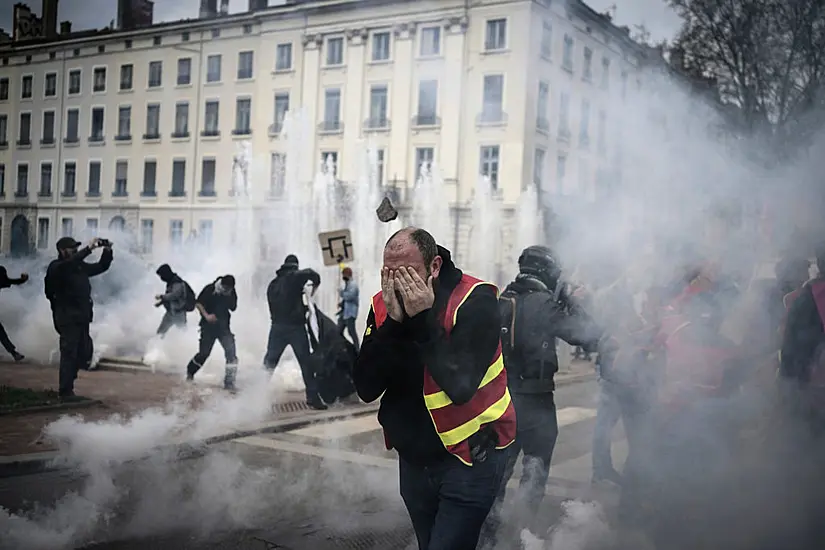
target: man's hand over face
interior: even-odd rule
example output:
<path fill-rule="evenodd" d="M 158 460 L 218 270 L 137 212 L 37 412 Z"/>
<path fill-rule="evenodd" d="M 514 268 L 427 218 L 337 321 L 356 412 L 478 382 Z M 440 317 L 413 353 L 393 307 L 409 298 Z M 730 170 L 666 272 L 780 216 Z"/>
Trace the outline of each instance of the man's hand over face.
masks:
<path fill-rule="evenodd" d="M 413 317 L 419 313 L 432 308 L 434 301 L 433 279 L 430 275 L 425 282 L 416 271 L 411 268 L 401 267 L 396 274 L 396 288 L 399 289 L 402 296 L 404 309 L 409 317 Z"/>

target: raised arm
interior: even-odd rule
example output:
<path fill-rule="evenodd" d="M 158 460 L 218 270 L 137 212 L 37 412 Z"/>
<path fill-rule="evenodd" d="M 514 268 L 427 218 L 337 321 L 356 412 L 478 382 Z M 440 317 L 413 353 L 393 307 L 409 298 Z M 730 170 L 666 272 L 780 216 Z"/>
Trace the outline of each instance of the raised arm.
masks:
<path fill-rule="evenodd" d="M 93 277 L 101 274 L 105 272 L 110 268 L 113 258 L 113 253 L 111 247 L 104 247 L 99 261 L 94 263 L 89 263 L 83 262 L 84 269 L 88 277 Z"/>

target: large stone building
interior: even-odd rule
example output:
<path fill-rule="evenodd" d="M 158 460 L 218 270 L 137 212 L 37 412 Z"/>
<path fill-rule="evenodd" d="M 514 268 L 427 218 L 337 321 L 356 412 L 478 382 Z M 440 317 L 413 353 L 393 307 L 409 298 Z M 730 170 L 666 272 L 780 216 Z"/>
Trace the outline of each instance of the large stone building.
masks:
<path fill-rule="evenodd" d="M 270 176 L 269 160 L 277 165 L 290 147 L 282 133 L 286 112 L 297 112 L 314 129 L 300 141 L 306 160 L 297 167 L 297 179 L 305 184 L 313 180 L 322 158 L 332 157 L 343 185 L 356 185 L 359 175 L 357 158 L 364 138 L 375 145 L 382 184 L 403 190 L 413 186 L 422 163 L 437 163 L 455 212 L 469 201 L 480 174 L 486 175 L 505 205 L 513 205 L 527 184 L 537 182 L 545 204 L 570 200 L 594 201 L 621 180 L 621 101 L 637 86 L 641 49 L 605 15 L 597 14 L 579 0 L 430 0 L 373 2 L 362 0 L 292 0 L 284 5 L 128 30 L 71 33 L 65 26 L 55 37 L 0 43 L 0 251 L 19 255 L 32 249 L 49 250 L 59 236 L 112 227 L 132 231 L 139 249 L 147 255 L 165 253 L 196 230 L 203 239 L 226 240 L 230 233 L 218 230 L 226 214 L 237 207 L 231 186 L 237 143 L 246 141 L 257 169 L 252 172 L 272 186 L 266 200 L 277 201 L 284 178 Z"/>

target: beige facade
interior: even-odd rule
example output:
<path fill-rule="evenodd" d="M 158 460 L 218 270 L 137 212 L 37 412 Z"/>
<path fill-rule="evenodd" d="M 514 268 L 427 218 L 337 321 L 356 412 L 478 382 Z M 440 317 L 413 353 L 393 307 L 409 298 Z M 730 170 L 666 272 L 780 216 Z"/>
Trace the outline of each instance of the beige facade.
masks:
<path fill-rule="evenodd" d="M 140 248 L 149 255 L 165 250 L 194 231 L 218 240 L 230 238 L 217 227 L 237 207 L 231 192 L 234 154 L 240 141 L 249 141 L 254 162 L 253 178 L 272 185 L 271 199 L 277 201 L 279 178 L 270 178 L 270 159 L 289 150 L 281 128 L 286 111 L 298 112 L 313 128 L 302 144 L 305 159 L 297 169 L 300 182 L 311 182 L 324 154 L 337 160 L 337 177 L 348 185 L 356 185 L 361 141 L 368 138 L 379 150 L 382 183 L 401 188 L 413 186 L 421 161 L 437 164 L 455 207 L 467 204 L 481 172 L 490 177 L 506 204 L 514 204 L 525 185 L 537 180 L 546 197 L 569 195 L 594 201 L 604 183 L 621 171 L 619 154 L 621 101 L 637 79 L 638 51 L 624 32 L 582 4 L 531 0 L 448 0 L 398 1 L 352 10 L 353 0 L 319 0 L 246 14 L 163 25 L 137 31 L 100 33 L 33 45 L 15 44 L 0 49 L 0 165 L 3 174 L 1 252 L 20 251 L 23 242 L 48 251 L 60 235 L 122 226 L 133 233 Z"/>

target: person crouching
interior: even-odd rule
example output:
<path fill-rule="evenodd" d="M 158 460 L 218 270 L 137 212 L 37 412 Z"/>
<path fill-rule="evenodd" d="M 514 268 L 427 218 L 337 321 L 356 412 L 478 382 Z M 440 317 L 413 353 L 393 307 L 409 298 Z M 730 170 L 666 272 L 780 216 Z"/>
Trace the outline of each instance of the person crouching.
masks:
<path fill-rule="evenodd" d="M 191 359 L 187 367 L 187 380 L 191 381 L 209 357 L 216 341 L 219 342 L 224 351 L 226 363 L 224 381 L 224 388 L 228 390 L 235 390 L 235 382 L 237 370 L 237 362 L 235 339 L 230 329 L 231 312 L 236 310 L 237 304 L 237 295 L 235 289 L 235 278 L 231 275 L 225 275 L 205 286 L 198 296 L 196 302 L 196 308 L 201 317 L 199 325 L 200 329 L 199 349 L 195 356 Z"/>

